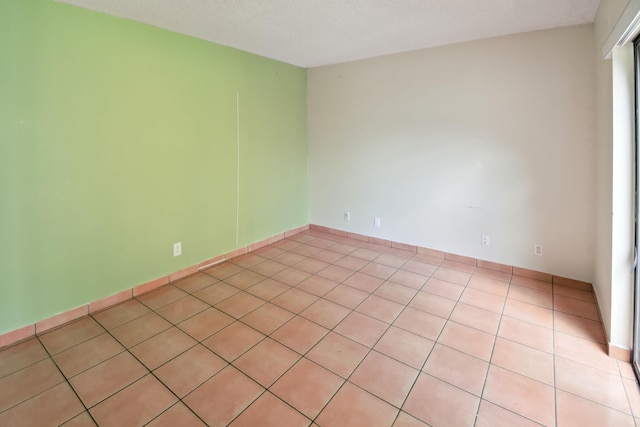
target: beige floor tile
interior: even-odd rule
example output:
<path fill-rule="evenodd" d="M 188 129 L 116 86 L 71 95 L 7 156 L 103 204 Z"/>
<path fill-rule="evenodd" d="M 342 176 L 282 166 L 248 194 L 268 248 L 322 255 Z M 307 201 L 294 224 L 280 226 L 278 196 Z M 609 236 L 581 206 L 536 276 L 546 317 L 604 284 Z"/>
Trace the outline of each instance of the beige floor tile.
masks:
<path fill-rule="evenodd" d="M 405 400 L 419 372 L 419 371 L 380 353 L 373 351 L 368 354 L 349 379 L 350 382 L 371 393 L 396 407 L 400 408 Z"/>
<path fill-rule="evenodd" d="M 332 264 L 336 262 L 345 255 L 339 253 L 326 250 L 322 249 L 309 256 L 314 259 L 319 260 L 328 264 Z M 319 274 L 319 272 L 315 274 Z"/>
<path fill-rule="evenodd" d="M 389 279 L 397 270 L 397 268 L 392 266 L 386 265 L 376 262 L 372 262 L 360 270 L 360 272 L 368 275 L 376 277 L 380 279 L 385 280 Z"/>
<path fill-rule="evenodd" d="M 440 265 L 447 268 L 468 273 L 473 273 L 475 270 L 475 260 L 450 254 L 446 254 L 445 259 Z M 469 262 L 473 261 L 473 263 Z"/>
<path fill-rule="evenodd" d="M 19 404 L 4 412 L 0 412 L 0 425 L 5 426 L 33 426 L 60 425 L 74 418 L 83 412 L 84 408 L 72 390 L 66 382 L 62 382 L 34 397 Z"/>
<path fill-rule="evenodd" d="M 171 323 L 176 324 L 181 322 L 201 312 L 210 307 L 208 304 L 197 298 L 190 295 L 186 297 L 165 306 L 156 311 L 160 315 Z"/>
<path fill-rule="evenodd" d="M 172 359 L 195 345 L 196 341 L 176 327 L 172 327 L 135 346 L 130 348 L 130 352 L 150 370 L 152 370 Z"/>
<path fill-rule="evenodd" d="M 269 338 L 266 338 L 234 361 L 232 362 L 235 367 L 247 375 L 266 388 L 272 384 L 285 372 L 300 359 L 300 355 Z"/>
<path fill-rule="evenodd" d="M 53 358 L 60 369 L 67 378 L 72 377 L 110 358 L 123 351 L 124 347 L 108 333 L 104 333 L 55 355 Z"/>
<path fill-rule="evenodd" d="M 182 330 L 198 341 L 202 341 L 228 325 L 234 322 L 234 318 L 215 308 L 210 308 L 192 317 L 177 325 Z"/>
<path fill-rule="evenodd" d="M 225 282 L 239 289 L 245 289 L 252 286 L 266 278 L 266 276 L 251 270 L 244 270 L 240 272 L 224 279 Z M 257 265 L 260 266 L 265 263 Z M 254 271 L 256 268 L 254 266 Z"/>
<path fill-rule="evenodd" d="M 554 388 L 529 378 L 493 365 L 490 367 L 483 395 L 483 399 L 544 425 L 553 425 L 555 421 L 555 395 Z"/>
<path fill-rule="evenodd" d="M 111 334 L 124 346 L 127 348 L 131 347 L 171 327 L 172 325 L 154 312 L 151 312 L 111 330 Z"/>
<path fill-rule="evenodd" d="M 425 362 L 434 345 L 434 342 L 425 338 L 399 328 L 392 326 L 387 330 L 374 347 L 377 351 L 417 369 L 421 369 Z"/>
<path fill-rule="evenodd" d="M 542 307 L 511 299 L 507 299 L 504 309 L 503 315 L 547 328 L 552 329 L 553 327 L 553 314 L 552 310 Z"/>
<path fill-rule="evenodd" d="M 292 266 L 300 262 L 306 258 L 299 254 L 292 252 L 288 251 L 273 258 L 271 260 L 288 266 Z M 277 274 L 272 277 L 276 278 Z M 286 269 L 281 272 L 287 271 Z M 281 279 L 276 279 L 279 280 Z"/>
<path fill-rule="evenodd" d="M 264 389 L 248 377 L 232 366 L 228 366 L 184 398 L 183 402 L 193 411 L 208 425 L 216 426 L 228 424 L 256 399 L 261 395 Z"/>
<path fill-rule="evenodd" d="M 387 323 L 392 323 L 404 308 L 404 306 L 400 304 L 371 294 L 367 299 L 362 302 L 356 309 L 356 311 Z"/>
<path fill-rule="evenodd" d="M 322 261 L 309 258 L 305 258 L 305 259 L 295 265 L 295 267 L 299 269 L 307 272 L 312 274 L 316 274 L 319 271 L 330 265 Z M 317 248 L 313 248 L 313 253 L 317 252 Z M 300 253 L 301 255 L 308 256 L 308 254 Z M 311 250 L 303 251 L 304 252 L 308 252 Z M 311 248 L 311 247 L 305 245 L 306 247 Z"/>
<path fill-rule="evenodd" d="M 470 305 L 459 302 L 455 307 L 449 318 L 454 321 L 483 331 L 495 335 L 497 332 L 501 318 L 500 314 Z"/>
<path fill-rule="evenodd" d="M 271 245 L 269 246 L 263 247 L 252 252 L 254 254 L 269 259 L 271 259 L 285 252 L 284 250 L 275 247 Z M 296 248 L 294 248 L 294 251 L 298 249 L 305 245 L 301 245 Z"/>
<path fill-rule="evenodd" d="M 550 292 L 512 284 L 509 289 L 508 298 L 551 309 L 553 308 L 553 294 Z"/>
<path fill-rule="evenodd" d="M 139 380 L 90 409 L 91 414 L 98 424 L 102 426 L 144 425 L 175 403 L 178 399 L 156 379 L 152 375 L 148 375 Z"/>
<path fill-rule="evenodd" d="M 558 390 L 557 395 L 558 427 L 571 427 L 575 426 L 594 427 L 608 426 L 631 427 L 635 425 L 631 416 L 589 400 Z"/>
<path fill-rule="evenodd" d="M 427 373 L 439 379 L 464 390 L 477 396 L 481 395 L 485 381 L 489 364 L 487 362 L 448 347 L 436 344 L 428 358 L 422 370 Z"/>
<path fill-rule="evenodd" d="M 391 425 L 396 417 L 398 410 L 392 406 L 367 392 L 348 382 L 338 391 L 338 392 L 327 405 L 317 418 L 317 423 L 323 427 L 359 427 L 363 426 L 376 427 L 386 427 Z"/>
<path fill-rule="evenodd" d="M 295 288 L 292 288 L 271 300 L 271 303 L 275 304 L 293 313 L 299 313 L 318 300 L 318 297 L 314 295 Z"/>
<path fill-rule="evenodd" d="M 264 262 L 251 267 L 251 271 L 261 275 L 265 277 L 271 277 L 281 271 L 287 268 L 287 265 L 277 262 L 272 260 L 273 258 Z M 272 249 L 280 251 L 274 256 L 274 258 L 280 255 L 284 252 L 275 248 Z"/>
<path fill-rule="evenodd" d="M 382 254 L 381 252 L 364 248 L 358 248 L 349 255 L 360 258 L 368 261 L 372 261 L 374 260 Z"/>
<path fill-rule="evenodd" d="M 396 420 L 393 425 L 393 427 L 429 427 L 427 424 L 410 415 L 403 411 L 400 411 Z"/>
<path fill-rule="evenodd" d="M 383 279 L 357 272 L 351 276 L 344 281 L 344 284 L 368 293 L 372 293 L 373 292 L 384 283 Z"/>
<path fill-rule="evenodd" d="M 417 293 L 418 291 L 415 289 L 404 286 L 391 282 L 385 282 L 373 293 L 376 295 L 382 297 L 401 304 L 408 304 Z"/>
<path fill-rule="evenodd" d="M 321 326 L 302 317 L 296 316 L 281 327 L 270 336 L 272 339 L 303 355 L 308 351 L 321 339 L 330 331 Z"/>
<path fill-rule="evenodd" d="M 531 278 L 520 276 L 514 275 L 511 280 L 511 284 L 517 285 L 524 286 L 534 289 L 552 292 L 552 286 L 551 282 L 548 282 Z"/>
<path fill-rule="evenodd" d="M 372 347 L 387 329 L 389 325 L 383 322 L 353 311 L 334 329 L 334 331 L 368 347 Z"/>
<path fill-rule="evenodd" d="M 266 303 L 240 319 L 242 322 L 261 332 L 266 335 L 270 334 L 294 317 L 294 314 L 276 305 L 270 303 Z"/>
<path fill-rule="evenodd" d="M 461 296 L 459 300 L 461 302 L 497 313 L 502 314 L 505 303 L 505 298 L 491 293 L 485 292 L 469 287 L 467 287 Z"/>
<path fill-rule="evenodd" d="M 105 332 L 104 328 L 92 318 L 87 316 L 55 329 L 38 336 L 42 343 L 52 355 L 59 353 L 67 349 L 90 339 Z"/>
<path fill-rule="evenodd" d="M 225 361 L 201 345 L 197 345 L 155 370 L 154 374 L 170 389 L 179 397 L 183 397 L 198 387 L 218 372 L 228 365 Z"/>
<path fill-rule="evenodd" d="M 541 427 L 542 425 L 515 413 L 493 404 L 485 400 L 481 401 L 481 402 L 475 427 L 488 427 L 507 426 L 530 427 Z"/>
<path fill-rule="evenodd" d="M 360 270 L 370 262 L 357 257 L 351 256 L 345 256 L 337 261 L 334 265 L 351 270 L 356 271 Z"/>
<path fill-rule="evenodd" d="M 435 315 L 446 319 L 450 316 L 456 304 L 456 301 L 426 292 L 421 291 L 416 294 L 409 304 L 410 307 Z"/>
<path fill-rule="evenodd" d="M 402 270 L 407 271 L 429 277 L 437 270 L 437 266 L 431 264 L 418 261 L 418 260 L 413 259 L 406 262 L 401 268 Z"/>
<path fill-rule="evenodd" d="M 437 426 L 473 426 L 479 402 L 479 398 L 458 388 L 424 373 L 419 376 L 402 409 L 406 412 L 430 425 Z"/>
<path fill-rule="evenodd" d="M 235 427 L 251 427 L 255 426 L 274 427 L 307 427 L 311 421 L 267 391 L 264 393 L 245 410 L 229 425 Z"/>
<path fill-rule="evenodd" d="M 397 327 L 421 336 L 430 340 L 435 341 L 441 332 L 446 322 L 444 318 L 439 317 L 419 310 L 408 307 L 402 312 L 394 322 L 393 325 Z"/>
<path fill-rule="evenodd" d="M 376 263 L 392 267 L 397 269 L 401 267 L 408 261 L 407 257 L 398 256 L 388 253 L 383 253 L 375 259 L 375 263 Z"/>
<path fill-rule="evenodd" d="M 555 358 L 555 372 L 557 388 L 599 403 L 625 413 L 630 413 L 630 408 L 627 400 L 622 378 L 618 375 L 609 373 L 592 367 L 557 356 Z"/>
<path fill-rule="evenodd" d="M 601 322 L 560 312 L 555 312 L 554 317 L 554 329 L 557 331 L 576 336 L 585 339 L 595 341 L 602 344 L 605 344 L 604 333 Z"/>
<path fill-rule="evenodd" d="M 441 264 L 441 265 L 437 270 L 432 276 L 433 278 L 438 279 L 449 282 L 459 285 L 466 286 L 472 274 L 466 272 L 455 270 L 456 269 L 447 268 Z"/>
<path fill-rule="evenodd" d="M 237 321 L 223 329 L 201 343 L 229 362 L 234 360 L 255 345 L 265 337 L 263 334 L 239 321 Z"/>
<path fill-rule="evenodd" d="M 248 269 L 254 266 L 264 262 L 268 259 L 267 258 L 257 255 L 253 253 L 248 253 L 234 258 L 229 261 L 230 262 L 243 268 Z"/>
<path fill-rule="evenodd" d="M 210 305 L 215 305 L 240 292 L 239 289 L 226 283 L 222 282 L 217 282 L 198 291 L 193 294 L 194 296 Z"/>
<path fill-rule="evenodd" d="M 135 298 L 146 306 L 153 310 L 157 310 L 162 307 L 170 303 L 178 300 L 187 296 L 187 293 L 170 284 L 167 284 L 156 289 L 138 296 Z"/>
<path fill-rule="evenodd" d="M 449 320 L 438 338 L 437 342 L 444 345 L 481 359 L 486 361 L 490 360 L 491 354 L 494 346 L 495 336 L 479 330 Z"/>
<path fill-rule="evenodd" d="M 597 321 L 599 321 L 599 315 L 595 303 L 573 298 L 558 294 L 554 295 L 554 306 L 555 310 L 566 313 L 586 318 Z"/>
<path fill-rule="evenodd" d="M 354 309 L 367 298 L 369 294 L 346 285 L 339 285 L 327 293 L 323 298 L 350 309 Z"/>
<path fill-rule="evenodd" d="M 300 313 L 301 316 L 329 329 L 333 328 L 345 318 L 351 311 L 345 307 L 323 299 L 319 299 Z"/>
<path fill-rule="evenodd" d="M 215 308 L 237 319 L 242 317 L 256 309 L 265 303 L 265 301 L 246 292 L 242 292 L 232 296 L 229 298 L 215 305 Z"/>
<path fill-rule="evenodd" d="M 19 370 L 38 362 L 48 357 L 47 352 L 37 338 L 32 338 L 20 343 L 0 350 L 0 378 L 4 377 Z"/>
<path fill-rule="evenodd" d="M 516 342 L 526 345 L 533 348 L 551 353 L 554 351 L 554 341 L 553 330 L 520 320 L 503 316 L 498 331 L 498 336 Z"/>
<path fill-rule="evenodd" d="M 490 268 L 486 268 L 481 266 L 482 261 L 480 259 L 478 262 L 478 266 L 474 272 L 475 276 L 481 276 L 486 277 L 497 280 L 503 281 L 509 283 L 512 279 L 511 267 L 508 267 L 508 271 L 503 271 L 496 269 Z"/>
<path fill-rule="evenodd" d="M 268 278 L 246 289 L 246 293 L 247 292 L 253 295 L 266 301 L 270 300 L 290 289 L 290 286 L 278 281 L 271 278 Z"/>
<path fill-rule="evenodd" d="M 128 352 L 123 352 L 108 360 L 84 372 L 69 380 L 71 385 L 85 405 L 89 408 L 127 386 L 147 374 L 149 371 Z"/>
<path fill-rule="evenodd" d="M 554 385 L 554 366 L 553 355 L 521 344 L 498 337 L 496 341 L 491 361 L 491 363 L 501 367 L 528 377 L 552 386 Z"/>
<path fill-rule="evenodd" d="M 202 427 L 206 427 L 206 425 L 190 410 L 182 403 L 178 402 L 147 424 L 148 427 L 172 427 L 179 426 Z"/>
<path fill-rule="evenodd" d="M 556 284 L 553 286 L 553 290 L 554 294 L 564 295 L 565 296 L 589 302 L 595 303 L 595 297 L 593 291 L 587 291 L 578 289 L 571 287 Z"/>
<path fill-rule="evenodd" d="M 619 374 L 618 364 L 615 359 L 608 357 L 605 346 L 594 341 L 582 339 L 578 337 L 560 332 L 554 332 L 555 355 L 606 371 L 612 374 Z"/>
<path fill-rule="evenodd" d="M 62 427 L 94 427 L 97 426 L 87 411 L 84 411 L 70 420 L 62 424 Z"/>
<path fill-rule="evenodd" d="M 203 271 L 205 273 L 217 279 L 222 280 L 233 275 L 243 271 L 245 269 L 229 262 L 224 262 Z"/>
<path fill-rule="evenodd" d="M 319 277 L 314 275 L 300 283 L 295 287 L 298 289 L 309 293 L 313 295 L 321 297 L 330 291 L 338 285 L 338 283 L 324 278 Z"/>
<path fill-rule="evenodd" d="M 105 328 L 109 330 L 113 329 L 130 321 L 140 317 L 152 311 L 151 310 L 135 299 L 131 299 L 115 306 L 98 312 L 91 316 Z"/>
<path fill-rule="evenodd" d="M 423 287 L 422 290 L 431 294 L 433 294 L 456 301 L 459 299 L 465 289 L 464 286 L 459 285 L 432 277 L 427 282 Z"/>
<path fill-rule="evenodd" d="M 294 267 L 290 267 L 286 269 L 279 272 L 272 276 L 271 278 L 291 286 L 295 286 L 304 280 L 310 277 L 312 274 Z M 304 258 L 300 257 L 300 258 L 297 262 Z M 291 254 L 292 256 L 295 254 Z"/>
<path fill-rule="evenodd" d="M 369 349 L 363 345 L 333 332 L 329 332 L 314 348 L 307 353 L 306 357 L 340 376 L 347 379 L 353 371 L 368 353 Z"/>
<path fill-rule="evenodd" d="M 481 275 L 474 274 L 471 278 L 467 286 L 481 291 L 489 293 L 494 294 L 501 297 L 506 297 L 509 289 L 509 283 L 504 281 L 495 279 Z"/>
<path fill-rule="evenodd" d="M 401 269 L 395 272 L 388 280 L 392 282 L 396 283 L 412 288 L 417 289 L 421 289 L 429 278 L 430 277 L 426 276 Z"/>
<path fill-rule="evenodd" d="M 0 379 L 0 412 L 8 409 L 38 394 L 47 390 L 64 381 L 64 377 L 60 373 L 52 360 L 48 358 L 43 360 L 11 374 Z"/>
<path fill-rule="evenodd" d="M 270 388 L 270 391 L 306 416 L 311 419 L 315 418 L 322 409 L 342 385 L 345 380 L 330 371 L 307 359 L 301 359 Z"/>
<path fill-rule="evenodd" d="M 348 269 L 334 265 L 330 265 L 317 273 L 318 276 L 340 283 L 341 283 L 349 277 L 354 274 L 353 270 Z"/>

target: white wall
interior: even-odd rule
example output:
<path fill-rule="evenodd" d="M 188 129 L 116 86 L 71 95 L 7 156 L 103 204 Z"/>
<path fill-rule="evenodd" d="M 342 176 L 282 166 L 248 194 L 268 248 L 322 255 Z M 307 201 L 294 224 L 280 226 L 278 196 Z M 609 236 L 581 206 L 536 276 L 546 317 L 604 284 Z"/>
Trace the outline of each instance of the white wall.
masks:
<path fill-rule="evenodd" d="M 308 105 L 310 222 L 317 224 L 588 281 L 593 280 L 595 212 L 595 87 L 593 26 L 589 25 L 509 36 L 312 69 L 308 70 Z M 490 247 L 480 246 L 480 234 L 490 235 Z M 532 254 L 535 242 L 543 245 L 543 257 Z M 382 228 L 373 228 L 373 216 L 382 217 Z M 343 221 L 343 211 L 350 210 L 352 222 Z"/>
<path fill-rule="evenodd" d="M 631 348 L 633 279 L 631 271 L 633 235 L 632 211 L 633 207 L 632 167 L 633 73 L 632 51 L 630 46 L 618 48 L 613 52 L 613 60 L 602 59 L 602 47 L 615 25 L 627 4 L 628 0 L 602 0 L 595 22 L 595 64 L 597 87 L 597 101 L 596 132 L 597 136 L 596 159 L 596 241 L 594 289 L 596 293 L 604 326 L 610 343 L 625 349 Z"/>

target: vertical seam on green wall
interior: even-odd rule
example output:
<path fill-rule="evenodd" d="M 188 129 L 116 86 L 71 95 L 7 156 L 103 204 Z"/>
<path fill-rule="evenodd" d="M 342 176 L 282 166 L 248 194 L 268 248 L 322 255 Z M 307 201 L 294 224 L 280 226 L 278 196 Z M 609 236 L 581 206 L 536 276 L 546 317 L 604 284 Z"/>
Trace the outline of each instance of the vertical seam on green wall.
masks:
<path fill-rule="evenodd" d="M 236 138 L 237 160 L 236 194 L 236 243 L 235 247 L 237 248 L 239 245 L 239 215 L 240 193 L 240 113 L 239 92 L 236 92 Z"/>

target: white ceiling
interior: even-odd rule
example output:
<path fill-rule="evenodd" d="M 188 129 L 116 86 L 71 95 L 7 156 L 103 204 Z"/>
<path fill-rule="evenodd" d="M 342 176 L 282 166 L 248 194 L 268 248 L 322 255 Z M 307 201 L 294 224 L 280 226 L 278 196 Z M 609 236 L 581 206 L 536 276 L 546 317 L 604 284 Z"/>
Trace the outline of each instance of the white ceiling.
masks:
<path fill-rule="evenodd" d="M 306 68 L 401 52 L 491 37 L 593 22 L 600 0 L 58 0 L 63 2 L 141 22 L 275 59 Z"/>

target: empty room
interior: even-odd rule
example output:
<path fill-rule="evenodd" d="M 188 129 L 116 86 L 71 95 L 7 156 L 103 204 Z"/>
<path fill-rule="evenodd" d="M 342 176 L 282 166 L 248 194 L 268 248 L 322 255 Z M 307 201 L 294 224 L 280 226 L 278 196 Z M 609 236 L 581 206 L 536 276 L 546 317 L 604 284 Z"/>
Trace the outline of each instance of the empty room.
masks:
<path fill-rule="evenodd" d="M 336 2 L 301 0 L 1 0 L 0 17 L 0 426 L 640 426 L 639 347 L 636 268 L 638 159 L 636 106 L 640 0 L 363 0 Z"/>

